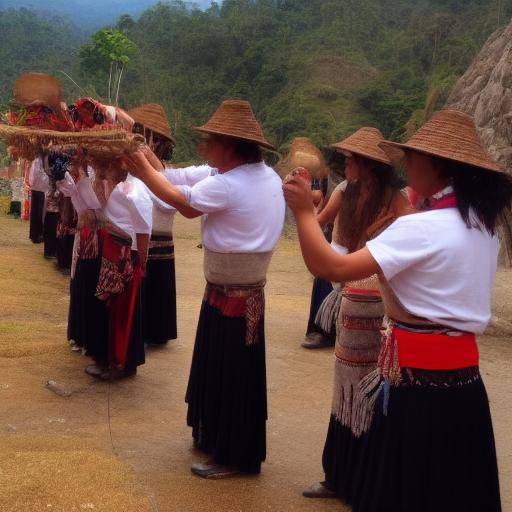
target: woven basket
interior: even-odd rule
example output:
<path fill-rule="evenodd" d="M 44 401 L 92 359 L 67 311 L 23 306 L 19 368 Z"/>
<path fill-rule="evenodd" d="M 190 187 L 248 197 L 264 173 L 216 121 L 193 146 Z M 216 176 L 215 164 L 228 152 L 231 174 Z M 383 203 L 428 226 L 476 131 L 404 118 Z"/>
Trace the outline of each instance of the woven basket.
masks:
<path fill-rule="evenodd" d="M 472 117 L 465 113 L 454 110 L 446 109 L 437 113 L 421 128 L 417 131 L 407 143 L 403 144 L 387 141 L 383 141 L 380 145 L 389 156 L 395 159 L 404 157 L 404 150 L 414 150 L 426 154 L 446 159 L 451 161 L 502 173 L 506 169 L 492 160 L 490 156 L 484 149 L 481 143 Z"/>
<path fill-rule="evenodd" d="M 297 137 L 292 142 L 288 155 L 279 161 L 275 167 L 282 178 L 298 167 L 303 167 L 307 169 L 314 178 L 320 179 L 329 175 L 329 169 L 322 153 L 308 138 L 302 137 Z"/>
<path fill-rule="evenodd" d="M 20 157 L 32 160 L 44 150 L 51 149 L 57 152 L 72 156 L 81 150 L 90 157 L 104 159 L 120 157 L 124 154 L 136 151 L 142 142 L 141 136 L 132 134 L 123 130 L 117 129 L 74 132 L 61 132 L 0 124 L 0 138 L 4 139 L 8 145 L 14 146 L 19 152 Z"/>

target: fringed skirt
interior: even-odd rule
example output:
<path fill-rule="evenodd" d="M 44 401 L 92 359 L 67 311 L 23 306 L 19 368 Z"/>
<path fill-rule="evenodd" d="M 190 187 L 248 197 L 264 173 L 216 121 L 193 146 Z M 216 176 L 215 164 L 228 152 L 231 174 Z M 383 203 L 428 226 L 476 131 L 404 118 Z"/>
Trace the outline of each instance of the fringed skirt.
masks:
<path fill-rule="evenodd" d="M 266 456 L 266 436 L 267 402 L 263 298 L 263 289 L 257 299 L 260 308 L 260 312 L 248 308 L 245 312 L 235 303 L 233 308 L 229 298 L 218 291 L 212 294 L 208 284 L 199 319 L 191 370 L 186 399 L 188 406 L 187 423 L 192 428 L 195 445 L 204 452 L 211 454 L 216 464 L 234 466 L 246 473 L 258 473 Z M 250 298 L 245 303 L 253 305 L 254 301 Z"/>
<path fill-rule="evenodd" d="M 400 385 L 383 387 L 377 399 L 371 429 L 363 438 L 350 502 L 354 512 L 501 512 L 498 472 L 493 431 L 486 391 L 477 366 L 460 370 L 444 371 L 401 369 L 402 381 Z"/>
<path fill-rule="evenodd" d="M 144 341 L 149 344 L 162 344 L 177 338 L 176 286 L 174 251 L 174 245 L 172 236 L 163 236 L 153 235 L 151 239 L 143 292 L 143 323 Z"/>
<path fill-rule="evenodd" d="M 43 226 L 44 212 L 45 196 L 44 192 L 36 191 L 31 191 L 30 212 L 30 219 L 29 238 L 34 243 L 41 243 L 43 240 Z"/>
<path fill-rule="evenodd" d="M 341 499 L 351 502 L 354 473 L 360 458 L 362 435 L 369 429 L 371 421 L 371 411 L 364 401 L 359 389 L 360 380 L 376 368 L 381 342 L 381 330 L 384 307 L 379 295 L 361 290 L 359 293 L 353 294 L 344 293 L 338 319 L 338 330 L 336 343 L 333 400 L 329 428 L 323 455 L 323 464 L 325 475 L 325 486 L 336 492 Z"/>

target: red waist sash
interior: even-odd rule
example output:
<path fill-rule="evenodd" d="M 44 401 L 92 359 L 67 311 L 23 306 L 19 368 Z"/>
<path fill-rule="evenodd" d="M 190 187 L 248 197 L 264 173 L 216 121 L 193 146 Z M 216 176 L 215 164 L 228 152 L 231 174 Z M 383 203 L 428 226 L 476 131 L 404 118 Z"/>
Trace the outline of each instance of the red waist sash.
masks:
<path fill-rule="evenodd" d="M 471 367 L 479 365 L 479 353 L 474 334 L 467 333 L 456 336 L 450 336 L 445 334 L 416 333 L 403 330 L 395 327 L 393 331 L 398 347 L 399 368 L 410 368 L 432 370 L 453 370 Z"/>

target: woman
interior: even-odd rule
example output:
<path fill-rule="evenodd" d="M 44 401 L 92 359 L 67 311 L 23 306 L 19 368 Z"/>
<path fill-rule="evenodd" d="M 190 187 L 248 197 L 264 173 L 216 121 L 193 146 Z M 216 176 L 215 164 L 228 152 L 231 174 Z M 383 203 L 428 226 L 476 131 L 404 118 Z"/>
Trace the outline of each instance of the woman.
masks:
<path fill-rule="evenodd" d="M 408 183 L 422 198 L 425 211 L 400 218 L 379 236 L 355 253 L 344 256 L 334 254 L 325 243 L 313 213 L 309 189 L 297 178 L 285 186 L 286 197 L 296 216 L 302 251 L 308 268 L 315 274 L 338 281 L 364 279 L 378 272 L 382 282 L 389 324 L 385 332 L 377 370 L 361 384 L 374 411 L 370 429 L 362 438 L 363 445 L 348 498 L 354 512 L 497 512 L 501 510 L 495 447 L 487 395 L 479 371 L 475 333 L 483 332 L 491 318 L 491 297 L 499 245 L 496 234 L 500 217 L 512 201 L 512 179 L 481 147 L 472 118 L 463 113 L 446 109 L 438 113 L 405 144 L 385 143 L 380 145 L 389 155 L 405 154 Z"/>
<path fill-rule="evenodd" d="M 335 496 L 346 499 L 349 491 L 349 483 L 359 456 L 361 435 L 368 428 L 370 413 L 357 389 L 361 380 L 376 367 L 380 346 L 380 332 L 384 310 L 376 275 L 365 279 L 337 285 L 342 288 L 336 342 L 334 391 L 330 424 L 323 457 L 325 483 L 315 485 L 304 492 L 304 496 L 313 498 Z M 397 218 L 412 211 L 407 198 L 399 189 L 398 180 L 393 170 L 391 159 L 377 145 L 384 140 L 380 131 L 374 128 L 362 128 L 346 139 L 332 146 L 334 150 L 342 152 L 345 156 L 345 170 L 347 182 L 336 191 L 331 202 L 338 208 L 333 235 L 332 246 L 338 254 L 355 253 Z M 325 216 L 320 213 L 319 222 L 325 222 Z M 326 210 L 326 216 L 333 208 L 331 203 Z"/>
<path fill-rule="evenodd" d="M 143 333 L 144 341 L 149 345 L 159 346 L 177 338 L 176 285 L 173 235 L 172 232 L 174 217 L 176 210 L 158 199 L 154 194 L 150 194 L 153 204 L 153 226 L 149 248 L 149 254 L 143 286 L 142 314 L 143 318 Z M 165 166 L 163 162 L 171 159 L 175 141 L 165 111 L 159 104 L 147 104 L 129 111 L 129 115 L 134 119 L 135 123 L 133 131 L 143 134 L 149 147 L 157 158 L 154 163 L 157 169 L 165 170 Z"/>

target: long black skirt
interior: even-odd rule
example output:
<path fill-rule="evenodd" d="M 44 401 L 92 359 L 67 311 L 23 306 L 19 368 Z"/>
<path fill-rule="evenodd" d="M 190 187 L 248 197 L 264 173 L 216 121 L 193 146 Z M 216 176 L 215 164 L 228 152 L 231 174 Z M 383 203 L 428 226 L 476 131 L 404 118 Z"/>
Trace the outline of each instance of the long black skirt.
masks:
<path fill-rule="evenodd" d="M 377 402 L 372 427 L 362 440 L 363 444 L 350 501 L 354 512 L 501 512 L 498 472 L 493 431 L 487 394 L 477 368 L 459 371 L 442 372 L 402 369 L 403 385 L 382 391 Z"/>
<path fill-rule="evenodd" d="M 108 313 L 106 303 L 95 296 L 101 261 L 100 257 L 92 259 L 79 259 L 76 266 L 75 275 L 70 284 L 71 291 L 70 310 L 68 322 L 68 337 L 75 340 L 78 346 L 84 347 L 89 355 L 98 362 L 102 363 L 106 362 L 108 354 L 108 338 L 109 330 Z"/>
<path fill-rule="evenodd" d="M 44 256 L 48 258 L 51 257 L 55 257 L 57 252 L 57 226 L 59 219 L 59 212 L 46 212 L 44 219 L 43 233 L 44 243 Z"/>
<path fill-rule="evenodd" d="M 267 405 L 264 320 L 262 320 L 259 329 L 259 342 L 246 347 L 246 322 L 244 318 L 226 318 L 218 310 L 207 303 L 203 302 L 199 320 L 191 369 L 186 398 L 188 405 L 187 423 L 192 429 L 196 446 L 204 452 L 212 455 L 216 464 L 233 466 L 244 472 L 251 473 L 259 473 L 266 456 L 266 433 Z"/>
<path fill-rule="evenodd" d="M 71 269 L 72 258 L 74 239 L 74 235 L 70 235 L 66 235 L 62 237 L 57 237 L 56 244 L 56 250 L 57 264 L 60 269 Z"/>
<path fill-rule="evenodd" d="M 29 238 L 34 243 L 41 243 L 43 240 L 43 226 L 44 210 L 45 196 L 44 192 L 37 191 L 33 190 L 31 193 L 30 212 L 30 219 Z"/>
<path fill-rule="evenodd" d="M 172 242 L 172 237 L 157 236 L 153 235 L 151 240 L 153 244 L 169 244 L 158 247 L 150 247 L 143 289 L 143 323 L 144 341 L 149 344 L 157 345 L 166 343 L 177 338 L 176 283 L 174 253 Z"/>

